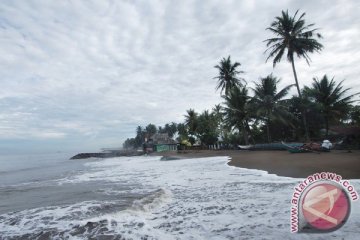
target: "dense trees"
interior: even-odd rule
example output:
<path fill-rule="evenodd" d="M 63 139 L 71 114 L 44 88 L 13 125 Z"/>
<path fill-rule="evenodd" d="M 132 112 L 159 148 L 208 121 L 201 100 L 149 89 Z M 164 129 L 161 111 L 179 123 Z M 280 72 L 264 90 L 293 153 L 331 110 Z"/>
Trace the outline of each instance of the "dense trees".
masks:
<path fill-rule="evenodd" d="M 325 74 L 321 79 L 315 78 L 313 80 L 312 86 L 310 87 L 305 86 L 304 91 L 304 95 L 309 98 L 312 102 L 316 103 L 324 120 L 326 133 L 326 137 L 328 136 L 329 126 L 329 122 L 338 122 L 347 117 L 351 109 L 351 105 L 354 101 L 352 99 L 356 94 L 350 95 L 346 93 L 351 89 L 349 88 L 344 89 L 342 85 L 343 81 L 336 83 L 333 77 L 330 81 Z"/>
<path fill-rule="evenodd" d="M 291 118 L 288 107 L 285 103 L 286 99 L 284 99 L 287 95 L 289 90 L 293 85 L 286 86 L 278 92 L 277 89 L 277 85 L 281 80 L 272 75 L 268 75 L 267 77 L 260 79 L 260 83 L 255 84 L 254 92 L 254 96 L 252 102 L 254 105 L 252 110 L 255 112 L 258 119 L 264 121 L 266 126 L 267 132 L 267 136 L 268 142 L 271 142 L 270 125 L 273 121 L 279 121 L 286 125 L 287 125 L 289 119 Z"/>
<path fill-rule="evenodd" d="M 138 126 L 136 130 L 136 137 L 128 139 L 124 142 L 124 147 L 139 147 L 148 138 L 156 133 L 165 133 L 183 143 L 210 145 L 218 143 L 226 144 L 246 144 L 258 142 L 267 142 L 284 140 L 295 141 L 302 141 L 304 132 L 307 139 L 311 137 L 315 139 L 328 137 L 330 125 L 343 125 L 360 126 L 360 106 L 354 104 L 355 94 L 350 94 L 350 89 L 343 86 L 344 81 L 336 82 L 333 77 L 330 81 L 326 74 L 320 79 L 314 78 L 311 86 L 300 87 L 295 66 L 295 56 L 305 59 L 308 64 L 310 60 L 309 53 L 320 52 L 324 46 L 317 41 L 321 36 L 314 27 L 314 24 L 306 24 L 304 18 L 305 12 L 298 17 L 298 11 L 291 17 L 288 12 L 282 11 L 281 16 L 276 17 L 267 30 L 271 31 L 275 36 L 265 40 L 268 54 L 266 61 L 272 59 L 274 68 L 279 63 L 284 55 L 291 64 L 295 81 L 294 85 L 289 85 L 279 89 L 280 79 L 271 74 L 254 82 L 254 87 L 248 87 L 245 80 L 239 76 L 244 72 L 239 70 L 240 62 L 232 61 L 230 56 L 221 59 L 215 67 L 218 71 L 216 86 L 216 90 L 220 90 L 220 95 L 224 102 L 216 105 L 210 110 L 205 110 L 200 113 L 191 108 L 185 112 L 183 123 L 168 123 L 157 128 L 154 124 L 150 124 L 145 127 Z M 296 85 L 298 96 L 289 96 L 289 90 Z"/>
<path fill-rule="evenodd" d="M 225 101 L 224 106 L 225 104 L 224 111 L 225 115 L 224 120 L 225 123 L 230 129 L 233 128 L 237 129 L 243 136 L 245 144 L 249 144 L 249 122 L 253 113 L 252 109 L 250 105 L 251 98 L 249 97 L 247 88 L 245 87 L 235 86 L 237 87 L 232 88 L 228 95 L 224 96 Z"/>

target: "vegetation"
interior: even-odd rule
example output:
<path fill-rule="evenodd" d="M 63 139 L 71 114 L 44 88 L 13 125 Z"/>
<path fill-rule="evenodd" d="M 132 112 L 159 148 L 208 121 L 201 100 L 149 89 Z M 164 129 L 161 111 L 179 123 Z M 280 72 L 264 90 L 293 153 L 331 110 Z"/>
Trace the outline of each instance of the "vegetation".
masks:
<path fill-rule="evenodd" d="M 291 117 L 287 106 L 285 103 L 286 99 L 283 99 L 287 96 L 288 92 L 293 85 L 287 86 L 278 92 L 277 91 L 277 84 L 281 81 L 274 76 L 270 75 L 261 79 L 259 83 L 256 84 L 254 91 L 253 103 L 254 105 L 253 107 L 255 111 L 257 118 L 265 122 L 267 133 L 268 142 L 271 142 L 270 126 L 272 122 L 277 121 L 281 121 L 284 125 L 288 125 L 288 121 Z"/>
<path fill-rule="evenodd" d="M 291 62 L 294 77 L 299 97 L 302 98 L 301 92 L 294 63 L 294 55 L 296 55 L 300 58 L 304 58 L 309 65 L 310 58 L 308 54 L 321 51 L 323 47 L 316 39 L 322 37 L 319 33 L 315 33 L 317 29 L 311 29 L 315 25 L 313 24 L 306 25 L 304 19 L 305 13 L 301 14 L 299 18 L 297 18 L 298 10 L 293 17 L 289 16 L 288 11 L 282 11 L 282 16 L 274 18 L 277 19 L 272 22 L 270 27 L 266 29 L 270 31 L 276 36 L 266 40 L 269 53 L 269 55 L 266 61 L 273 57 L 273 66 L 275 67 L 277 63 L 281 61 L 282 57 L 287 49 L 286 57 L 288 61 Z M 305 112 L 303 109 L 303 121 L 306 138 L 309 139 L 308 129 Z"/>
<path fill-rule="evenodd" d="M 238 71 L 237 68 L 241 65 L 239 62 L 235 62 L 233 65 L 232 63 L 229 55 L 228 58 L 223 58 L 218 65 L 214 66 L 219 70 L 219 75 L 214 79 L 218 79 L 218 83 L 216 89 L 221 89 L 220 93 L 225 92 L 225 95 L 227 95 L 233 87 L 240 86 L 242 85 L 241 81 L 244 81 L 244 79 L 237 76 L 242 73 L 244 72 L 242 71 Z"/>
<path fill-rule="evenodd" d="M 240 134 L 241 132 L 244 139 L 244 142 L 247 146 L 249 143 L 249 136 L 250 130 L 249 123 L 251 119 L 252 115 L 252 109 L 250 105 L 251 98 L 248 94 L 247 88 L 245 87 L 235 86 L 229 93 L 229 94 L 224 96 L 225 101 L 224 114 L 225 112 L 224 122 L 229 128 L 231 130 L 236 128 Z"/>
<path fill-rule="evenodd" d="M 343 81 L 336 83 L 333 78 L 329 81 L 328 77 L 325 74 L 321 80 L 314 78 L 312 86 L 310 87 L 305 86 L 304 90 L 304 94 L 313 102 L 317 104 L 325 123 L 326 135 L 328 138 L 329 124 L 331 122 L 337 122 L 342 120 L 346 118 L 351 109 L 351 105 L 354 101 L 351 99 L 357 94 L 350 95 L 346 95 L 350 88 L 343 89 L 342 85 Z"/>
<path fill-rule="evenodd" d="M 200 113 L 191 108 L 185 112 L 183 124 L 173 122 L 157 127 L 152 123 L 144 127 L 140 126 L 136 127 L 136 137 L 125 140 L 123 148 L 140 148 L 144 142 L 156 133 L 164 133 L 182 143 L 188 145 L 201 145 L 205 146 L 219 144 L 223 147 L 228 147 L 233 145 L 279 141 L 302 141 L 303 132 L 307 138 L 317 139 L 330 137 L 330 126 L 360 126 L 360 106 L 355 104 L 354 96 L 358 94 L 349 94 L 349 88 L 344 88 L 344 81 L 336 82 L 333 77 L 330 81 L 326 74 L 320 79 L 314 78 L 311 86 L 305 86 L 301 89 L 298 80 L 294 60 L 295 56 L 305 59 L 308 64 L 310 60 L 309 53 L 320 52 L 323 47 L 317 40 L 322 36 L 315 32 L 318 30 L 313 28 L 314 24 L 305 25 L 304 13 L 297 17 L 298 10 L 293 17 L 283 10 L 282 15 L 276 18 L 267 29 L 274 33 L 276 37 L 265 40 L 269 54 L 266 61 L 273 57 L 273 66 L 280 62 L 284 54 L 289 62 L 291 62 L 295 83 L 279 89 L 280 79 L 271 74 L 256 81 L 253 88 L 247 86 L 246 81 L 238 76 L 244 72 L 239 70 L 240 63 L 232 61 L 230 56 L 221 59 L 215 67 L 218 71 L 216 89 L 220 91 L 223 103 L 215 105 L 211 110 L 205 110 Z M 299 96 L 289 96 L 289 90 L 295 85 Z"/>
<path fill-rule="evenodd" d="M 276 37 L 265 40 L 267 43 L 268 51 L 270 51 L 269 55 L 267 59 L 273 58 L 273 67 L 279 62 L 287 49 L 287 59 L 290 63 L 291 61 L 295 81 L 299 97 L 301 97 L 301 93 L 299 85 L 296 71 L 294 61 L 294 57 L 295 53 L 299 58 L 305 58 L 308 64 L 310 60 L 308 53 L 319 52 L 323 47 L 314 37 L 320 38 L 322 37 L 319 33 L 315 33 L 317 29 L 310 29 L 315 25 L 313 24 L 305 25 L 305 21 L 303 18 L 305 15 L 305 13 L 301 14 L 297 20 L 296 18 L 298 10 L 293 17 L 289 16 L 288 11 L 282 11 L 282 17 L 276 17 L 276 19 L 267 30 L 269 30 L 274 33 Z"/>

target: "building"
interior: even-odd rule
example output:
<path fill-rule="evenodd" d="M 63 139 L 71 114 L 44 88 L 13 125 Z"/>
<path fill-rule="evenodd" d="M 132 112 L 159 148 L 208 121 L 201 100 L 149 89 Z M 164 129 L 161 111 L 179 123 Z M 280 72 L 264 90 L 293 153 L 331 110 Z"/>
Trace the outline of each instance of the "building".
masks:
<path fill-rule="evenodd" d="M 153 151 L 157 152 L 170 151 L 176 151 L 178 143 L 176 141 L 169 137 L 170 136 L 166 133 L 159 133 L 152 135 L 151 138 L 150 137 L 149 142 L 151 141 L 153 146 Z"/>

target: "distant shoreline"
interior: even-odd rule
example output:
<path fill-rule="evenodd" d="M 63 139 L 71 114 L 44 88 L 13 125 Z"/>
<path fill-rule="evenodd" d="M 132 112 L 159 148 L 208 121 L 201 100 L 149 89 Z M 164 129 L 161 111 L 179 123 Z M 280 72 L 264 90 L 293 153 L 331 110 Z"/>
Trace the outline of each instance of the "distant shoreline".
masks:
<path fill-rule="evenodd" d="M 251 151 L 229 150 L 195 150 L 197 151 L 169 152 L 150 153 L 153 156 L 161 156 L 174 159 L 179 158 L 196 158 L 218 156 L 227 156 L 232 159 L 228 163 L 228 165 L 243 168 L 264 170 L 264 171 L 281 176 L 297 178 L 305 178 L 308 176 L 317 172 L 333 172 L 339 174 L 345 179 L 360 179 L 360 150 L 349 152 L 342 150 L 337 150 L 327 153 L 303 153 L 293 154 L 286 151 Z"/>

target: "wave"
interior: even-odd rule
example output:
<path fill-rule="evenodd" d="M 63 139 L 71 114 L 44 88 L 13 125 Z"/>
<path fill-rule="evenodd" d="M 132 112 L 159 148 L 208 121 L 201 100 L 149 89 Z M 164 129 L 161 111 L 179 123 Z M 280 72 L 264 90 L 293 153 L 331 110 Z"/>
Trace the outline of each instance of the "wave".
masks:
<path fill-rule="evenodd" d="M 299 235 L 290 233 L 289 226 L 290 199 L 293 192 L 293 188 L 299 180 L 281 177 L 257 170 L 253 170 L 231 167 L 226 164 L 229 158 L 219 157 L 192 159 L 184 159 L 180 161 L 160 161 L 160 157 L 138 157 L 134 158 L 116 158 L 86 163 L 90 170 L 63 179 L 58 183 L 65 182 L 69 184 L 87 183 L 96 185 L 97 181 L 104 181 L 109 184 L 109 189 L 96 189 L 110 195 L 113 201 L 93 201 L 80 203 L 69 206 L 37 209 L 24 211 L 0 216 L 0 236 L 17 237 L 31 236 L 31 240 L 44 238 L 59 239 L 73 238 L 82 239 L 96 238 L 119 239 L 250 239 L 258 238 L 265 239 L 310 239 L 314 236 L 305 234 Z M 328 239 L 351 238 L 355 239 L 357 235 L 357 228 L 360 224 L 360 208 L 359 204 L 354 204 L 349 222 L 337 232 L 324 236 Z M 128 192 L 139 193 L 139 197 L 125 206 L 121 199 L 127 196 Z M 123 191 L 115 187 L 118 184 L 133 184 L 131 190 Z M 352 182 L 356 189 L 360 189 L 360 182 Z"/>

